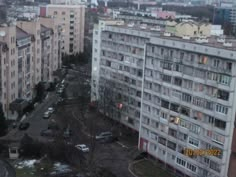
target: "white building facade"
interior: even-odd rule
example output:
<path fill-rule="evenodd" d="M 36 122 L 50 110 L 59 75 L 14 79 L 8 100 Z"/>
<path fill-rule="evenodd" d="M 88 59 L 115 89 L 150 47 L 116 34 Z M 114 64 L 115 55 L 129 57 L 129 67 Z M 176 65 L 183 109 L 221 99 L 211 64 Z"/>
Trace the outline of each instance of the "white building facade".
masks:
<path fill-rule="evenodd" d="M 179 37 L 175 37 L 168 33 L 155 32 L 153 28 L 142 26 L 138 27 L 132 24 L 124 24 L 120 25 L 107 25 L 98 33 L 94 30 L 92 74 L 92 101 L 98 100 L 100 112 L 139 132 L 139 149 L 147 152 L 171 169 L 180 176 L 191 177 L 227 177 L 230 160 L 235 118 L 235 95 L 236 50 L 235 39 L 221 39 L 213 36 L 203 41 L 199 39 L 191 38 L 186 39 Z M 184 153 L 186 149 L 199 150 L 205 151 L 210 149 L 219 153 L 215 155 L 198 156 L 190 156 Z"/>

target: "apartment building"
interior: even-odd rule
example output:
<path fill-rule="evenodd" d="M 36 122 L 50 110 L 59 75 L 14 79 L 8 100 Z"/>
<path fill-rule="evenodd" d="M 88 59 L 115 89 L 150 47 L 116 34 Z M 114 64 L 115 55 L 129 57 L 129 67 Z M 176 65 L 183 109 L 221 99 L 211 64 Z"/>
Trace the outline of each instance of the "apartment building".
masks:
<path fill-rule="evenodd" d="M 22 21 L 12 24 L 3 24 L 0 28 L 1 58 L 1 98 L 1 102 L 3 106 L 3 109 L 6 115 L 7 119 L 16 119 L 21 111 L 27 106 L 29 101 L 33 99 L 35 95 L 35 87 L 40 81 L 44 81 L 48 82 L 53 81 L 53 72 L 57 70 L 60 65 L 61 60 L 60 47 L 60 28 L 56 27 L 50 28 L 48 27 L 53 26 L 55 19 L 36 19 L 33 21 Z"/>
<path fill-rule="evenodd" d="M 34 86 L 38 84 L 41 81 L 52 81 L 54 80 L 53 76 L 53 72 L 57 70 L 57 69 L 61 67 L 61 27 L 57 24 L 57 19 L 47 18 L 37 18 L 32 21 L 18 21 L 17 25 L 29 33 L 33 35 L 32 45 L 33 51 L 33 56 L 34 54 L 33 60 L 36 60 L 33 64 L 34 76 L 33 80 Z"/>
<path fill-rule="evenodd" d="M 85 15 L 85 6 L 83 5 L 70 5 L 62 4 L 64 5 L 56 4 L 50 4 L 44 7 L 40 7 L 40 16 L 44 16 L 56 18 L 58 21 L 58 25 L 62 25 L 62 42 L 61 46 L 62 50 L 62 53 L 70 55 L 74 55 L 78 53 L 80 53 L 84 51 L 84 35 Z"/>
<path fill-rule="evenodd" d="M 93 36 L 93 43 L 92 62 L 92 67 L 93 65 L 92 72 L 92 76 L 91 91 L 92 89 L 91 96 L 91 101 L 94 101 L 99 99 L 99 92 L 98 94 L 99 86 L 99 80 L 100 62 L 101 44 L 102 40 L 101 35 L 102 31 L 105 29 L 105 25 L 109 25 L 124 24 L 124 22 L 119 20 L 107 19 L 104 18 L 99 20 L 99 23 L 94 25 Z"/>
<path fill-rule="evenodd" d="M 4 112 L 6 113 L 6 117 L 10 119 L 15 119 L 17 115 L 14 111 L 9 111 L 10 105 L 18 96 L 18 63 L 17 58 L 18 58 L 16 38 L 17 38 L 17 33 L 16 35 L 17 30 L 16 26 L 13 24 L 9 25 L 5 25 L 0 27 L 1 34 L 0 39 L 1 43 L 5 44 L 4 45 L 4 50 L 2 50 L 1 71 L 1 82 L 2 87 L 1 92 L 1 98 Z"/>
<path fill-rule="evenodd" d="M 229 31 L 230 29 L 232 33 L 235 34 L 236 34 L 236 4 L 234 0 L 234 2 L 235 4 L 227 4 L 226 2 L 225 6 L 223 2 L 220 7 L 215 7 L 214 11 L 213 22 L 214 24 L 218 24 L 223 26 L 226 32 L 226 29 L 229 34 L 228 30 Z"/>
<path fill-rule="evenodd" d="M 211 37 L 207 41 L 203 42 L 198 39 L 184 39 L 179 37 L 165 36 L 163 35 L 159 37 L 152 37 L 150 41 L 146 46 L 146 51 L 144 73 L 144 80 L 142 98 L 141 121 L 139 147 L 141 150 L 146 151 L 168 167 L 174 168 L 176 172 L 182 176 L 199 177 L 206 177 L 210 176 L 219 177 L 227 177 L 230 159 L 232 140 L 235 122 L 235 80 L 236 82 L 235 73 L 236 39 L 228 40 Z M 209 155 L 203 156 L 199 155 L 193 156 L 189 156 L 184 153 L 186 148 L 197 150 L 198 149 L 213 149 L 221 152 L 217 155 Z"/>
<path fill-rule="evenodd" d="M 191 177 L 234 177 L 231 172 L 236 163 L 231 159 L 236 159 L 234 155 L 236 148 L 232 143 L 236 141 L 235 131 L 235 95 L 236 39 L 218 37 L 208 35 L 208 38 L 188 37 L 184 33 L 182 37 L 166 32 L 161 32 L 159 28 L 150 27 L 146 25 L 137 26 L 133 24 L 117 23 L 110 24 L 104 20 L 94 29 L 91 101 L 98 100 L 100 111 L 106 115 L 139 132 L 139 149 L 147 152 L 170 169 L 180 176 Z M 193 156 L 188 156 L 184 153 L 187 148 L 195 150 L 200 149 L 204 150 L 211 149 L 218 151 L 219 155 Z"/>
<path fill-rule="evenodd" d="M 144 60 L 145 53 L 144 52 L 145 45 L 149 40 L 152 33 L 158 35 L 159 32 L 154 28 L 148 28 L 145 26 L 136 26 L 133 24 L 123 24 L 119 22 L 115 25 L 106 25 L 100 35 L 101 41 L 100 45 L 99 62 L 99 67 L 98 67 L 92 69 L 98 69 L 97 73 L 99 75 L 98 83 L 98 94 L 97 98 L 99 102 L 99 108 L 101 112 L 114 119 L 120 122 L 134 130 L 138 131 L 140 124 L 140 116 L 141 98 L 142 84 Z M 94 45 L 93 52 L 96 53 L 96 49 Z M 93 83 L 92 84 L 92 95 L 94 90 Z M 94 74 L 92 77 L 92 82 L 94 82 Z M 92 60 L 96 60 L 95 56 Z"/>

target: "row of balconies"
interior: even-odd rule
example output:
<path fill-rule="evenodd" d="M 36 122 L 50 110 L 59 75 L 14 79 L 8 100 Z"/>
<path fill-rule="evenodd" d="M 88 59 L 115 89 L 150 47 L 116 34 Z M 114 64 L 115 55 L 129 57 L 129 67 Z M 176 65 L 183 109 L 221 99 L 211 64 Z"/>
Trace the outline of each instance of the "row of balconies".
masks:
<path fill-rule="evenodd" d="M 167 61 L 172 63 L 172 62 L 180 64 L 186 65 L 189 67 L 195 66 L 194 67 L 203 69 L 207 70 L 211 70 L 217 72 L 221 71 L 220 72 L 224 73 L 231 74 L 233 70 L 233 66 L 231 61 L 223 60 L 224 59 L 211 58 L 201 55 L 197 56 L 199 57 L 191 58 L 191 57 L 190 53 L 189 56 L 179 56 L 175 54 L 174 56 L 174 53 L 171 57 L 169 54 L 161 54 L 160 52 L 156 53 L 148 52 L 148 50 L 146 56 L 149 57 L 150 57 L 154 60 L 153 61 L 154 66 L 158 60 L 162 60 Z"/>

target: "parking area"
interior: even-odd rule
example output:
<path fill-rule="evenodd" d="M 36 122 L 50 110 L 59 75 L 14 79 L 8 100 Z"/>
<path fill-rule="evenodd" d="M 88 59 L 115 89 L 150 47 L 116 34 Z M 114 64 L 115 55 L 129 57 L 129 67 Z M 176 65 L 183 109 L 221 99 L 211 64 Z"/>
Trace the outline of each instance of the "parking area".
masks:
<path fill-rule="evenodd" d="M 134 157 L 139 153 L 137 149 L 138 137 L 137 133 L 123 127 L 121 132 L 130 132 L 128 133 L 123 133 L 121 137 L 118 137 L 118 141 L 101 143 L 100 141 L 95 141 L 95 136 L 103 132 L 111 131 L 111 121 L 96 112 L 87 111 L 84 118 L 80 117 L 80 112 L 79 110 L 80 104 L 71 105 L 64 107 L 64 113 L 58 112 L 57 120 L 59 124 L 65 126 L 69 126 L 72 131 L 72 136 L 66 140 L 74 145 L 79 144 L 84 144 L 89 147 L 90 151 L 86 156 L 88 161 L 91 160 L 95 163 L 96 167 L 102 167 L 107 169 L 113 173 L 118 177 L 132 177 L 132 175 L 129 171 L 128 167 L 130 162 L 132 162 Z"/>

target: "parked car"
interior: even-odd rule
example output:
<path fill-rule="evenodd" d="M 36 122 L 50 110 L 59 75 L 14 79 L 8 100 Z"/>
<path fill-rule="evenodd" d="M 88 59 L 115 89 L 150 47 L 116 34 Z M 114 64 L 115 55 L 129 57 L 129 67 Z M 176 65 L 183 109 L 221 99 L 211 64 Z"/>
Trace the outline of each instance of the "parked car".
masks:
<path fill-rule="evenodd" d="M 96 140 L 100 140 L 108 137 L 112 137 L 113 136 L 111 132 L 103 132 L 101 133 L 95 137 Z"/>
<path fill-rule="evenodd" d="M 83 152 L 89 152 L 89 147 L 88 147 L 84 144 L 81 144 L 74 146 L 79 150 Z"/>
<path fill-rule="evenodd" d="M 63 88 L 59 88 L 57 91 L 57 94 L 62 94 L 64 90 Z"/>
<path fill-rule="evenodd" d="M 113 136 L 110 136 L 106 137 L 102 139 L 101 138 L 99 142 L 102 143 L 112 143 L 118 141 L 118 137 Z"/>
<path fill-rule="evenodd" d="M 49 137 L 53 137 L 54 135 L 53 131 L 50 129 L 46 129 L 48 130 L 42 130 L 40 134 L 42 136 Z"/>
<path fill-rule="evenodd" d="M 50 112 L 48 111 L 46 111 L 43 116 L 44 119 L 49 119 L 50 115 Z"/>
<path fill-rule="evenodd" d="M 29 128 L 30 124 L 29 122 L 24 122 L 26 123 L 20 123 L 19 128 L 19 130 L 27 130 Z"/>
<path fill-rule="evenodd" d="M 53 107 L 49 107 L 48 110 L 49 113 L 51 114 L 55 111 Z"/>
<path fill-rule="evenodd" d="M 48 129 L 53 130 L 60 130 L 59 126 L 55 123 L 49 123 L 48 128 Z"/>

